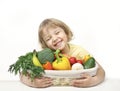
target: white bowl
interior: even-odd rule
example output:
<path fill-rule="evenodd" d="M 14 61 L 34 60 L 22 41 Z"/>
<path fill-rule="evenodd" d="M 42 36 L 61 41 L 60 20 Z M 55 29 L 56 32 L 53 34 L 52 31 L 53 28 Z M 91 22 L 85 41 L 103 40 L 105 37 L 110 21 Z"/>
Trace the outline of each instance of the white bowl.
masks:
<path fill-rule="evenodd" d="M 58 78 L 80 78 L 81 76 L 81 74 L 86 73 L 92 76 L 95 76 L 98 68 L 98 65 L 97 62 L 94 68 L 79 70 L 45 70 L 45 75 L 43 75 L 47 77 Z"/>

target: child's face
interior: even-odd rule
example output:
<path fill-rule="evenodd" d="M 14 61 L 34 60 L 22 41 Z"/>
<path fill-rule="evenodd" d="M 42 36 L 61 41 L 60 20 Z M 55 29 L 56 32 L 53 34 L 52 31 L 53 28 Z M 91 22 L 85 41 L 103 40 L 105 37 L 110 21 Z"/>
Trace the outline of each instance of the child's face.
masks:
<path fill-rule="evenodd" d="M 59 27 L 55 27 L 57 28 L 50 28 L 46 30 L 45 28 L 43 31 L 43 39 L 48 47 L 54 50 L 59 49 L 61 50 L 65 49 L 65 48 L 67 44 L 67 40 L 68 42 L 67 36 L 63 29 Z"/>

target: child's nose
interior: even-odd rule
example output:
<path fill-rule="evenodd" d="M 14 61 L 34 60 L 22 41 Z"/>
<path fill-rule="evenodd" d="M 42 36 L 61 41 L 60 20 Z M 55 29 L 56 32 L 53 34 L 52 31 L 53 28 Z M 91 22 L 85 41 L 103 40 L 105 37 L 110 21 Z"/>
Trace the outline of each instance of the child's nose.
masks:
<path fill-rule="evenodd" d="M 54 43 L 55 42 L 57 41 L 57 38 L 54 34 L 52 38 Z"/>

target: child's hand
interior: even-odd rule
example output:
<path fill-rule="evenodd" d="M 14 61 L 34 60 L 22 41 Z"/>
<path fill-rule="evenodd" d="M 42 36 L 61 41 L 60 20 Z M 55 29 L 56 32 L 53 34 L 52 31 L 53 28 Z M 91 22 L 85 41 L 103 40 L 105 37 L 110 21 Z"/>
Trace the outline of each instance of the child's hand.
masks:
<path fill-rule="evenodd" d="M 52 85 L 53 85 L 52 80 L 53 79 L 47 77 L 35 78 L 32 82 L 28 74 L 27 76 L 24 75 L 20 75 L 20 78 L 21 82 L 31 87 L 42 88 L 48 87 Z"/>
<path fill-rule="evenodd" d="M 82 77 L 80 78 L 78 78 L 72 81 L 71 85 L 77 87 L 89 87 L 93 85 L 94 83 L 93 84 L 94 80 L 93 82 L 93 77 L 92 77 L 88 74 L 82 74 Z"/>
<path fill-rule="evenodd" d="M 42 88 L 48 87 L 54 84 L 52 84 L 52 79 L 47 77 L 43 77 L 41 78 L 35 78 L 34 81 L 34 85 L 40 87 L 44 87 Z"/>

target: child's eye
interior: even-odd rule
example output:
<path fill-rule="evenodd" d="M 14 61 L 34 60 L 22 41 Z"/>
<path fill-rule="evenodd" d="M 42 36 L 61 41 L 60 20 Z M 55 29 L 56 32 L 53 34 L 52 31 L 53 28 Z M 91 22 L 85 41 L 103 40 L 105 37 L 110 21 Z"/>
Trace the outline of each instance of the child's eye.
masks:
<path fill-rule="evenodd" d="M 47 39 L 45 40 L 48 41 L 51 39 L 49 38 Z"/>
<path fill-rule="evenodd" d="M 47 40 L 45 41 L 49 41 L 51 38 L 51 37 L 49 37 L 45 39 Z"/>
<path fill-rule="evenodd" d="M 57 31 L 56 33 L 55 31 L 55 34 L 59 34 L 60 32 L 61 31 Z"/>

